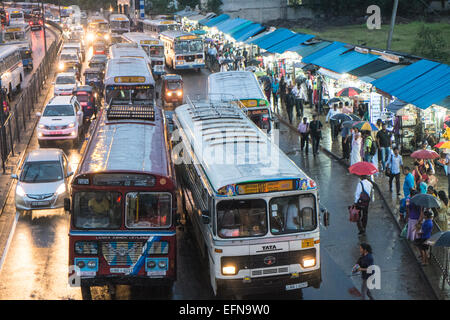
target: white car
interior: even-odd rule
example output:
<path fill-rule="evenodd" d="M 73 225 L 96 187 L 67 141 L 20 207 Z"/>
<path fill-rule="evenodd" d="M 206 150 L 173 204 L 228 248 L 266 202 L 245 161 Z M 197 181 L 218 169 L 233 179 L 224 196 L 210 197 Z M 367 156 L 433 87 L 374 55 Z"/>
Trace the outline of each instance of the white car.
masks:
<path fill-rule="evenodd" d="M 42 114 L 37 112 L 36 116 L 40 117 L 37 127 L 37 135 L 39 144 L 42 148 L 47 142 L 66 141 L 72 142 L 72 147 L 76 147 L 78 146 L 83 129 L 83 111 L 75 96 L 54 96 L 49 102 L 44 109 Z"/>
<path fill-rule="evenodd" d="M 54 84 L 54 94 L 55 96 L 62 95 L 72 95 L 73 91 L 77 89 L 78 85 L 77 79 L 75 73 L 71 72 L 66 72 L 62 73 L 58 73 L 56 76 Z"/>
<path fill-rule="evenodd" d="M 30 152 L 25 159 L 19 174 L 13 174 L 12 178 L 18 180 L 16 187 L 15 198 L 15 203 L 16 209 L 20 212 L 45 209 L 52 209 L 64 207 L 64 198 L 68 198 L 70 185 L 69 177 L 73 176 L 67 157 L 61 149 L 39 149 Z"/>

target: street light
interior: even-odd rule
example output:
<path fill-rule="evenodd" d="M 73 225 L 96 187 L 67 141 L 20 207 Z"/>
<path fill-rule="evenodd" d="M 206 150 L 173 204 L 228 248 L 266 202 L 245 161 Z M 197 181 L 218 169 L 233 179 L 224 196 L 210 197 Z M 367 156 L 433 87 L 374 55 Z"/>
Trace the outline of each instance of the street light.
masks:
<path fill-rule="evenodd" d="M 45 18 L 45 12 L 44 7 L 43 0 L 41 0 L 41 14 L 43 22 L 43 33 L 44 39 L 45 55 L 47 52 L 47 46 L 46 35 Z"/>

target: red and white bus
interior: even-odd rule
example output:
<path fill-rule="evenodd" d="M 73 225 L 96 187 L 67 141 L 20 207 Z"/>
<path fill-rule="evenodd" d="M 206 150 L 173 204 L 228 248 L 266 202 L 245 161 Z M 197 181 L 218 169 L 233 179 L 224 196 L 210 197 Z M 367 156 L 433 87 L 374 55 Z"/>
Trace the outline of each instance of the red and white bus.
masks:
<path fill-rule="evenodd" d="M 65 210 L 71 212 L 69 240 L 69 277 L 73 276 L 71 271 L 76 270 L 80 280 L 83 299 L 90 299 L 90 286 L 117 285 L 115 284 L 158 286 L 170 292 L 173 283 L 176 279 L 176 263 L 177 185 L 171 156 L 171 148 L 161 109 L 154 107 L 152 100 L 128 101 L 113 100 L 109 107 L 99 112 L 98 119 L 85 152 L 72 181 L 71 199 L 65 199 Z"/>

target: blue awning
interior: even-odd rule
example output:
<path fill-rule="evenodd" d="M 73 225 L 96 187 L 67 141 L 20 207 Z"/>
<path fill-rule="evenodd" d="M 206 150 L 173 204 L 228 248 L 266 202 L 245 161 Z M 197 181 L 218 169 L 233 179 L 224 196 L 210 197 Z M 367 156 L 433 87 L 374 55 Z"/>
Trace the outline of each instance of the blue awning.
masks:
<path fill-rule="evenodd" d="M 261 24 L 254 23 L 235 32 L 230 35 L 237 41 L 244 41 L 253 36 L 257 34 L 265 29 L 266 28 L 260 25 Z"/>
<path fill-rule="evenodd" d="M 229 19 L 224 21 L 220 23 L 215 26 L 218 30 L 224 33 L 228 33 L 230 31 L 234 28 L 238 26 L 248 22 L 249 21 L 244 19 L 238 18 L 234 18 L 236 19 Z"/>
<path fill-rule="evenodd" d="M 331 52 L 337 48 L 339 48 L 344 46 L 347 44 L 340 42 L 336 42 L 336 41 L 318 50 L 314 51 L 314 52 L 306 56 L 299 53 L 299 54 L 303 56 L 302 62 L 307 63 L 312 63 L 310 62 L 328 53 L 329 52 Z"/>
<path fill-rule="evenodd" d="M 360 53 L 348 48 L 347 46 L 341 46 L 320 56 L 313 60 L 309 61 L 309 63 L 331 70 L 338 73 L 345 73 L 349 71 L 359 67 L 367 64 L 375 60 L 380 59 L 378 55 Z"/>
<path fill-rule="evenodd" d="M 396 112 L 408 104 L 408 103 L 398 99 L 396 99 L 391 103 L 386 106 L 386 109 L 391 112 L 395 114 Z"/>
<path fill-rule="evenodd" d="M 280 28 L 260 38 L 251 41 L 250 43 L 254 43 L 253 44 L 258 46 L 263 49 L 268 50 L 266 49 L 288 39 L 293 37 L 297 34 L 285 28 Z"/>
<path fill-rule="evenodd" d="M 295 47 L 289 48 L 288 51 L 290 51 L 297 52 L 300 56 L 305 57 L 314 53 L 330 45 L 332 43 L 329 41 L 320 41 L 322 42 L 318 42 L 310 44 L 301 44 Z"/>
<path fill-rule="evenodd" d="M 218 16 L 213 18 L 208 21 L 204 23 L 201 23 L 208 27 L 211 27 L 216 25 L 221 22 L 230 18 L 229 15 L 226 14 L 222 14 Z"/>
<path fill-rule="evenodd" d="M 270 52 L 277 53 L 281 54 L 282 53 L 293 47 L 297 46 L 302 43 L 310 39 L 315 37 L 314 35 L 304 34 L 295 34 L 294 36 L 277 44 L 267 48 L 266 50 Z"/>

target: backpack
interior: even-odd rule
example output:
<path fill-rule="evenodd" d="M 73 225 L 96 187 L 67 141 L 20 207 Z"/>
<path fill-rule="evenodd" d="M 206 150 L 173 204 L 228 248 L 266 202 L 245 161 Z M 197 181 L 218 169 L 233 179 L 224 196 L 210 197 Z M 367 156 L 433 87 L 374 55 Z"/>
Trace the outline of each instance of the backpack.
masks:
<path fill-rule="evenodd" d="M 357 204 L 360 207 L 368 207 L 370 202 L 370 196 L 365 190 L 362 181 L 360 182 L 361 184 L 362 190 L 359 198 Z"/>
<path fill-rule="evenodd" d="M 373 156 L 376 154 L 377 148 L 376 144 L 374 142 L 372 137 L 370 136 L 366 139 L 370 139 L 371 141 L 370 149 L 369 150 L 369 154 Z"/>

